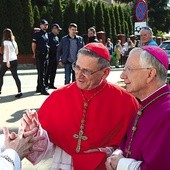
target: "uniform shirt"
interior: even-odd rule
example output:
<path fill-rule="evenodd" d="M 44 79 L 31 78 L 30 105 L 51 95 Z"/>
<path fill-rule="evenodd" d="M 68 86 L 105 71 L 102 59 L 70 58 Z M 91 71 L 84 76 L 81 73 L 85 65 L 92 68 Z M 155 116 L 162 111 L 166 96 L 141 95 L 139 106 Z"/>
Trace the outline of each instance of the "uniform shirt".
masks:
<path fill-rule="evenodd" d="M 33 37 L 32 42 L 36 43 L 36 51 L 40 52 L 41 53 L 47 54 L 48 52 L 48 33 L 43 31 L 44 30 L 41 30 L 33 34 Z"/>
<path fill-rule="evenodd" d="M 56 56 L 57 47 L 59 44 L 59 37 L 51 32 L 48 34 L 49 39 L 49 43 L 48 44 L 50 48 L 49 49 L 49 53 L 55 54 Z"/>

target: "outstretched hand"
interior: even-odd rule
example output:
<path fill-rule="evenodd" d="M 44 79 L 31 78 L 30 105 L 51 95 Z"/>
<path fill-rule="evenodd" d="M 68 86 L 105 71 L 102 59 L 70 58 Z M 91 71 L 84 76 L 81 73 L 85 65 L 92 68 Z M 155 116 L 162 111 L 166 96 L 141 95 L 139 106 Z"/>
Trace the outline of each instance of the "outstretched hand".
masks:
<path fill-rule="evenodd" d="M 23 117 L 21 121 L 21 126 L 24 130 L 24 132 L 30 131 L 31 130 L 35 128 L 39 128 L 39 124 L 37 112 L 34 110 L 27 109 L 23 115 Z M 24 135 L 27 135 L 25 132 Z"/>
<path fill-rule="evenodd" d="M 18 154 L 21 160 L 25 157 L 31 152 L 36 150 L 37 151 L 43 151 L 43 148 L 37 148 L 33 147 L 34 144 L 40 140 L 42 140 L 45 138 L 43 137 L 34 137 L 34 136 L 37 132 L 37 128 L 32 129 L 28 134 L 27 132 L 28 137 L 25 138 L 23 135 L 24 133 L 24 131 L 21 127 L 20 130 L 19 129 L 18 134 L 12 133 L 10 135 L 8 128 L 4 127 L 3 129 L 4 137 L 5 135 L 4 148 L 6 149 L 10 148 L 16 151 Z"/>

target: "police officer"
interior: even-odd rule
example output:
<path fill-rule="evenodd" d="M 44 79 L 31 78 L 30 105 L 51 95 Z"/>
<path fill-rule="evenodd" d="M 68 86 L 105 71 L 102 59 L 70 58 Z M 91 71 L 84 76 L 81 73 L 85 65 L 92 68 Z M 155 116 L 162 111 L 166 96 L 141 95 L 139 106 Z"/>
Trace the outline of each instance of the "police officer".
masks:
<path fill-rule="evenodd" d="M 54 87 L 54 82 L 56 74 L 57 66 L 57 61 L 56 56 L 57 48 L 59 44 L 59 37 L 56 35 L 59 35 L 59 33 L 62 29 L 59 25 L 55 23 L 56 24 L 53 24 L 51 28 L 51 32 L 48 34 L 49 40 L 49 63 L 46 76 L 46 87 L 47 85 L 49 89 L 56 89 L 55 85 Z"/>
<path fill-rule="evenodd" d="M 45 81 L 46 73 L 48 65 L 48 53 L 49 49 L 48 44 L 48 33 L 46 32 L 48 28 L 48 23 L 44 18 L 40 23 L 40 31 L 38 31 L 33 34 L 32 45 L 33 58 L 37 59 L 36 60 L 36 64 L 38 75 L 37 84 L 36 93 L 40 93 L 44 95 L 49 95 L 49 94 L 46 90 Z"/>

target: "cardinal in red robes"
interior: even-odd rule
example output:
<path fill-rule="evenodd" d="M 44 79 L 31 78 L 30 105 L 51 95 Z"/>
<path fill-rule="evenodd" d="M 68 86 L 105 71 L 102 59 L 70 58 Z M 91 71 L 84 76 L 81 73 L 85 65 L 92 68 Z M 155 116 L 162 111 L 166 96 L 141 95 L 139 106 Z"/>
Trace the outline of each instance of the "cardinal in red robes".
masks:
<path fill-rule="evenodd" d="M 110 70 L 110 56 L 107 48 L 101 43 L 90 43 L 79 50 L 76 63 L 73 64 L 73 70 L 75 71 L 76 81 L 68 85 L 62 87 L 53 92 L 46 100 L 38 111 L 38 117 L 40 134 L 46 136 L 46 140 L 37 143 L 37 146 L 40 146 L 44 148 L 44 152 L 40 153 L 34 152 L 29 155 L 28 159 L 35 164 L 41 160 L 51 156 L 53 156 L 53 160 L 51 169 L 60 170 L 58 169 L 69 170 L 73 169 L 76 170 L 102 170 L 106 169 L 105 162 L 108 155 L 116 148 L 120 145 L 128 126 L 132 118 L 136 113 L 138 109 L 138 101 L 131 95 L 122 88 L 107 82 L 106 78 L 109 74 Z M 37 114 L 27 110 L 24 120 L 27 128 L 32 126 L 30 122 L 33 121 L 33 115 Z"/>

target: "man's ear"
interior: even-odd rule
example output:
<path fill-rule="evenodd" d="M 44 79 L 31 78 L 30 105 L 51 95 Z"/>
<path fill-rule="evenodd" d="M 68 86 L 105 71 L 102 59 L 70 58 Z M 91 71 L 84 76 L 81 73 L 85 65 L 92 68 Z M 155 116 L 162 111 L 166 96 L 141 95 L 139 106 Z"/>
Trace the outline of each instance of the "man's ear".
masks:
<path fill-rule="evenodd" d="M 103 79 L 106 79 L 108 76 L 110 72 L 110 67 L 106 67 L 108 68 L 104 68 L 103 71 L 104 75 L 103 73 Z"/>
<path fill-rule="evenodd" d="M 148 76 L 147 83 L 148 83 L 153 80 L 156 76 L 157 72 L 155 68 L 149 68 L 148 70 L 148 74 L 147 72 Z"/>

